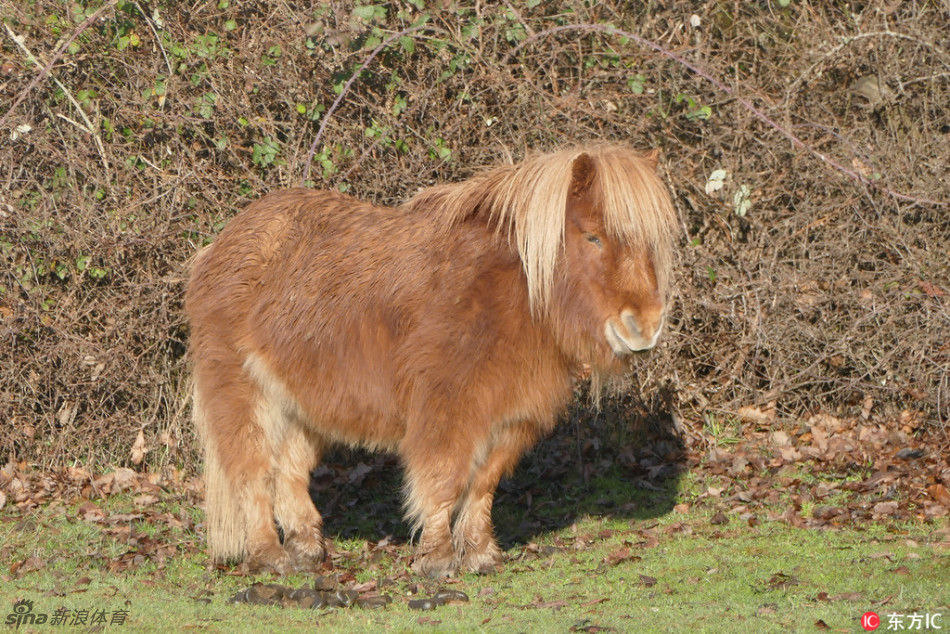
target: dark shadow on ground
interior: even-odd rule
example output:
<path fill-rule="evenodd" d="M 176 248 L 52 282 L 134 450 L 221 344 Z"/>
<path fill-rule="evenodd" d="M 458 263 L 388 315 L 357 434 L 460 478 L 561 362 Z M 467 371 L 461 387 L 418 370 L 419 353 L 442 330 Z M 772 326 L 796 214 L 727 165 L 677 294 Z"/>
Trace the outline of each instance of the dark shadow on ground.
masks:
<path fill-rule="evenodd" d="M 637 398 L 611 398 L 598 413 L 578 403 L 571 407 L 553 433 L 522 458 L 514 474 L 500 483 L 493 510 L 496 533 L 502 547 L 506 549 L 529 543 L 544 533 L 561 529 L 586 516 L 647 520 L 668 514 L 676 503 L 679 480 L 685 469 L 685 453 L 665 402 L 651 408 Z M 397 456 L 336 448 L 312 474 L 310 494 L 323 516 L 326 535 L 378 541 L 388 536 L 398 544 L 409 539 L 410 527 L 402 513 L 402 471 Z"/>

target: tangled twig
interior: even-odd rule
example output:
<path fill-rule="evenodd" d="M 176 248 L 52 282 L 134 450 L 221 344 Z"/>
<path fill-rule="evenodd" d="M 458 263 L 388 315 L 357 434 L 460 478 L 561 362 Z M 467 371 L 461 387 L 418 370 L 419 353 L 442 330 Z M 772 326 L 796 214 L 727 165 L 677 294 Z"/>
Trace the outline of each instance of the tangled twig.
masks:
<path fill-rule="evenodd" d="M 84 121 L 85 125 L 78 122 L 60 113 L 56 115 L 93 137 L 104 167 L 108 173 L 109 165 L 101 138 L 92 122 L 67 87 L 54 76 L 50 76 L 77 111 L 80 117 Z M 5 29 L 13 41 L 21 48 L 28 60 L 39 66 L 40 61 L 29 49 L 25 44 L 22 37 L 16 35 L 8 25 L 4 24 Z"/>
<path fill-rule="evenodd" d="M 327 124 L 331 117 L 337 109 L 355 81 L 379 53 L 394 41 L 411 33 L 427 28 L 432 28 L 424 24 L 418 24 L 401 31 L 391 36 L 376 46 L 359 67 L 354 72 L 341 89 L 340 93 L 322 119 L 320 126 L 307 154 L 300 182 L 302 187 L 309 176 L 312 161 Z"/>
<path fill-rule="evenodd" d="M 0 129 L 5 124 L 12 113 L 40 81 L 48 74 L 52 67 L 81 33 L 87 28 L 105 12 L 117 4 L 119 0 L 111 0 L 87 17 L 71 35 L 68 39 L 64 41 L 54 53 L 50 59 L 28 86 L 19 94 L 17 98 L 0 120 Z M 21 42 L 17 40 L 8 27 L 8 32 L 15 43 L 22 46 Z"/>
<path fill-rule="evenodd" d="M 730 87 L 698 65 L 657 43 L 630 32 L 606 25 L 590 24 L 557 26 L 538 32 L 524 40 L 509 53 L 509 59 L 530 43 L 536 40 L 559 32 L 574 31 L 595 31 L 627 38 L 676 62 L 712 84 L 719 90 L 733 98 L 752 114 L 785 137 L 796 147 L 804 150 L 821 161 L 861 184 L 880 191 L 896 199 L 917 204 L 925 204 L 937 206 L 946 206 L 950 203 L 908 195 L 893 190 L 862 175 L 814 149 L 789 130 L 781 125 L 747 99 L 739 95 Z"/>

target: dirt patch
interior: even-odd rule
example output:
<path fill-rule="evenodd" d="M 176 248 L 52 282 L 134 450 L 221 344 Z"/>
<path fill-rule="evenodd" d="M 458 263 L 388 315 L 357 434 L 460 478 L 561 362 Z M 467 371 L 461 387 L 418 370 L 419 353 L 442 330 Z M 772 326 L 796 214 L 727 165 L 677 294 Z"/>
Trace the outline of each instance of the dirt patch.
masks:
<path fill-rule="evenodd" d="M 902 414 L 919 422 L 912 432 L 945 447 L 950 395 L 950 214 L 946 165 L 950 164 L 950 51 L 946 50 L 946 13 L 931 4 L 901 3 L 647 3 L 629 10 L 630 3 L 546 2 L 530 8 L 461 3 L 423 12 L 412 2 L 360 6 L 347 2 L 302 12 L 279 3 L 201 5 L 116 3 L 90 21 L 100 4 L 19 3 L 5 12 L 0 73 L 0 420 L 0 462 L 193 466 L 195 457 L 188 413 L 181 302 L 187 260 L 239 209 L 268 190 L 298 184 L 309 162 L 309 182 L 390 205 L 433 183 L 464 179 L 475 169 L 566 143 L 608 139 L 663 149 L 662 166 L 684 221 L 673 314 L 663 348 L 636 366 L 635 387 L 645 413 L 672 412 L 693 432 L 703 434 L 711 418 L 739 421 L 742 406 L 774 411 L 773 425 L 794 425 L 818 411 L 848 419 L 864 416 L 896 431 Z"/>

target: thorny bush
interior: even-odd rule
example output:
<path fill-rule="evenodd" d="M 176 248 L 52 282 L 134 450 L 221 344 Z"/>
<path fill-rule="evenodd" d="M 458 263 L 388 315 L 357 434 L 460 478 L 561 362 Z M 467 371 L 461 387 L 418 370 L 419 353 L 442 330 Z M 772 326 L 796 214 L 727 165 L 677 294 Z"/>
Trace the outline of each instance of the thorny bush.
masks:
<path fill-rule="evenodd" d="M 190 3 L 118 1 L 90 22 L 100 3 L 36 1 L 3 4 L 0 104 L 0 464 L 17 459 L 40 464 L 194 464 L 181 303 L 188 259 L 241 208 L 267 191 L 298 184 L 320 125 L 307 183 L 391 205 L 427 185 L 466 178 L 476 169 L 561 144 L 604 139 L 663 149 L 662 167 L 683 218 L 673 317 L 661 349 L 637 365 L 631 394 L 643 394 L 637 410 L 662 418 L 671 413 L 701 434 L 710 417 L 736 420 L 740 412 L 776 412 L 776 424 L 818 411 L 871 418 L 945 441 L 950 397 L 950 221 L 947 170 L 950 159 L 950 57 L 945 36 L 950 14 L 932 2 L 709 2 L 381 3 Z M 610 24 L 678 55 L 730 87 L 730 94 L 668 56 L 615 33 L 564 27 Z M 372 51 L 389 36 L 422 25 L 385 47 L 360 70 Z M 30 87 L 50 59 L 51 71 Z"/>

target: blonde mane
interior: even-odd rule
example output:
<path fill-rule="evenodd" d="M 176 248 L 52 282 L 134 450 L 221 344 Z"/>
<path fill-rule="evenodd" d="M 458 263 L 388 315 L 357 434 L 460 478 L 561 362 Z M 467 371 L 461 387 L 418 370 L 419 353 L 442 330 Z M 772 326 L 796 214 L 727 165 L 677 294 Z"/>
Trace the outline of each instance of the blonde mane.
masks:
<path fill-rule="evenodd" d="M 461 183 L 435 186 L 420 193 L 403 206 L 408 209 L 430 209 L 451 226 L 475 214 L 484 214 L 516 244 L 525 273 L 532 313 L 536 316 L 545 314 L 550 304 L 556 271 L 563 249 L 566 207 L 572 183 L 572 169 L 576 159 L 586 153 L 593 161 L 595 169 L 591 190 L 610 236 L 624 245 L 650 249 L 653 254 L 660 288 L 665 289 L 671 260 L 671 249 L 676 217 L 670 198 L 650 159 L 622 145 L 607 144 L 564 149 L 553 153 L 529 156 L 521 163 L 489 170 Z"/>

